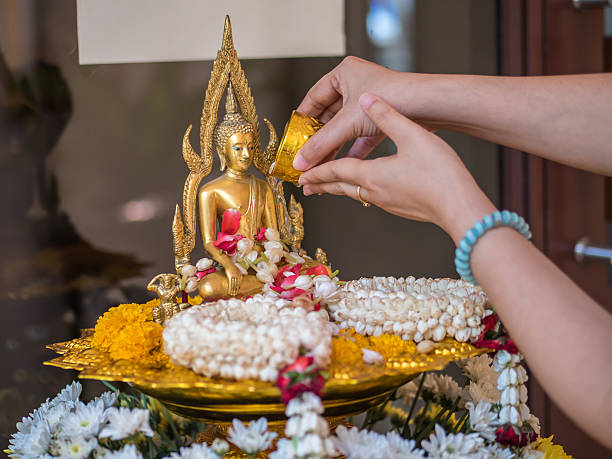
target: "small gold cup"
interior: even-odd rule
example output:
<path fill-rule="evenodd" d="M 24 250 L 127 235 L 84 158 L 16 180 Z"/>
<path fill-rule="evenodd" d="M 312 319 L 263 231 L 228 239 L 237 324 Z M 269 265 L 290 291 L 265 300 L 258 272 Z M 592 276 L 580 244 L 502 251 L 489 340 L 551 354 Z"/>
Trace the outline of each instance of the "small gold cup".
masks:
<path fill-rule="evenodd" d="M 271 169 L 270 174 L 280 179 L 297 185 L 299 178 L 302 173 L 293 168 L 293 161 L 298 151 L 314 133 L 318 131 L 323 125 L 320 121 L 314 118 L 295 111 L 293 111 L 285 129 L 277 151 L 276 157 Z"/>

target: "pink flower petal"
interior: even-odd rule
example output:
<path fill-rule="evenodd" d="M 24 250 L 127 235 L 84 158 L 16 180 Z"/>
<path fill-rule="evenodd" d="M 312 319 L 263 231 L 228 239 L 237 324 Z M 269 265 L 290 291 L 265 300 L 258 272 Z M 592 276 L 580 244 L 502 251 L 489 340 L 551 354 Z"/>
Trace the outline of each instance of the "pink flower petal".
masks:
<path fill-rule="evenodd" d="M 257 241 L 261 241 L 265 239 L 265 235 L 266 229 L 265 227 L 261 227 L 256 237 Z"/>

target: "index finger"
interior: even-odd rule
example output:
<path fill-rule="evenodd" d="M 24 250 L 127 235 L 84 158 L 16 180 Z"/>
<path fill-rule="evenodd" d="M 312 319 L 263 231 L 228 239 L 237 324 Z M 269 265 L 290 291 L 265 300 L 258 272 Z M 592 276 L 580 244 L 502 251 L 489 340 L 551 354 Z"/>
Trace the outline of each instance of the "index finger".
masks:
<path fill-rule="evenodd" d="M 296 110 L 299 112 L 315 118 L 320 116 L 325 110 L 328 107 L 343 96 L 336 90 L 337 82 L 332 71 L 325 75 L 309 90 Z"/>
<path fill-rule="evenodd" d="M 342 182 L 350 184 L 363 184 L 363 177 L 367 175 L 367 170 L 366 161 L 354 158 L 345 158 L 347 157 L 327 162 L 314 167 L 300 176 L 299 183 L 300 185 L 321 183 Z"/>

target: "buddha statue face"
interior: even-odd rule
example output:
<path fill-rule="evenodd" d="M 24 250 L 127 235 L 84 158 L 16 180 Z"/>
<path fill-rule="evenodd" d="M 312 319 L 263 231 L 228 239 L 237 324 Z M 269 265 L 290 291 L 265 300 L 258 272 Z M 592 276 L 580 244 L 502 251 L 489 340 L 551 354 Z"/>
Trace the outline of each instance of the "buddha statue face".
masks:
<path fill-rule="evenodd" d="M 246 172 L 252 164 L 255 145 L 253 132 L 236 132 L 229 137 L 226 141 L 224 149 L 225 162 L 228 168 L 229 169 L 235 172 Z"/>

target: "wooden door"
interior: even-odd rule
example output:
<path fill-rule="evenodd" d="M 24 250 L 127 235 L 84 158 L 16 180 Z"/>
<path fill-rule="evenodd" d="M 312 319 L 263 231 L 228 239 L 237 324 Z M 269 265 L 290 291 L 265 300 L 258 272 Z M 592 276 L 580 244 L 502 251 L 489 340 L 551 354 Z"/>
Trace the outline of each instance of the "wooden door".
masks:
<path fill-rule="evenodd" d="M 602 263 L 576 263 L 573 254 L 574 245 L 582 236 L 588 236 L 594 244 L 606 245 L 606 211 L 606 177 L 581 171 L 506 148 L 501 148 L 502 174 L 502 206 L 523 214 L 532 226 L 534 244 L 550 258 L 582 288 L 601 304 L 612 311 L 612 289 L 608 280 L 608 267 Z M 569 0 L 500 0 L 500 73 L 504 75 L 547 75 L 602 72 L 604 68 L 604 24 L 602 8 L 577 11 Z M 564 446 L 567 452 L 577 458 L 611 458 L 612 453 L 576 427 L 546 395 L 533 376 L 529 385 L 530 404 L 533 412 L 541 419 L 542 435 L 555 434 L 555 442 Z M 571 362 L 567 362 L 568 373 L 572 371 Z M 564 359 L 560 354 L 550 358 Z"/>

